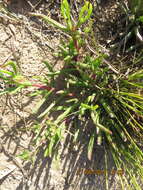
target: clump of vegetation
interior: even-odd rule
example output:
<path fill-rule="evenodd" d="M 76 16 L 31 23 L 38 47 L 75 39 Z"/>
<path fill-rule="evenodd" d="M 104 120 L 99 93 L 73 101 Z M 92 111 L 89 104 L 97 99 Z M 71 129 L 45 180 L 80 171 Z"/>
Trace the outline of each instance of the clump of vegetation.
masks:
<path fill-rule="evenodd" d="M 68 130 L 68 125 L 74 126 L 75 132 L 70 135 L 74 136 L 74 141 L 77 142 L 80 133 L 82 133 L 83 129 L 91 126 L 86 125 L 87 121 L 91 121 L 92 124 L 90 138 L 88 144 L 88 153 L 91 153 L 95 144 L 99 145 L 104 144 L 110 149 L 117 168 L 123 168 L 130 178 L 132 185 L 128 184 L 126 177 L 123 176 L 126 185 L 131 188 L 136 189 L 141 189 L 136 179 L 136 175 L 143 177 L 143 171 L 142 164 L 143 158 L 143 154 L 141 150 L 141 143 L 143 128 L 143 105 L 142 88 L 143 86 L 141 81 L 143 74 L 143 70 L 139 70 L 128 75 L 125 75 L 119 72 L 115 72 L 112 68 L 108 66 L 104 60 L 106 55 L 101 54 L 98 56 L 91 54 L 86 48 L 86 38 L 90 30 L 88 23 L 92 13 L 92 5 L 87 0 L 81 10 L 80 10 L 78 19 L 76 22 L 72 19 L 70 7 L 67 0 L 63 0 L 61 6 L 61 12 L 65 21 L 65 25 L 62 24 L 44 15 L 35 13 L 31 13 L 32 16 L 36 16 L 41 18 L 66 34 L 67 38 L 65 41 L 62 41 L 59 47 L 58 57 L 63 61 L 63 69 L 56 71 L 47 61 L 45 64 L 49 71 L 44 80 L 45 84 L 39 87 L 44 88 L 42 104 L 49 99 L 50 103 L 48 107 L 39 116 L 39 118 L 48 117 L 45 121 L 45 125 L 44 130 L 38 123 L 33 127 L 36 134 L 35 142 L 43 142 L 48 140 L 48 144 L 45 151 L 45 156 L 52 156 L 57 151 L 57 147 L 64 137 L 64 132 Z M 1 77 L 6 81 L 14 83 L 17 90 L 22 87 L 37 86 L 26 81 L 26 83 L 19 79 L 15 68 L 13 65 L 13 72 L 9 72 L 5 70 L 1 70 Z M 62 78 L 62 84 L 58 87 L 58 83 Z M 57 115 L 55 119 L 54 112 Z M 6 74 L 10 77 L 4 75 Z"/>

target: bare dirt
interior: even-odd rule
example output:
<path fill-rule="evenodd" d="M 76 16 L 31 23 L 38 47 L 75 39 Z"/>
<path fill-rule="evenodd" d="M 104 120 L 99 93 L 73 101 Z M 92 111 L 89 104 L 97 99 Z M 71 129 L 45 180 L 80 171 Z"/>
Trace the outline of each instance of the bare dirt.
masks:
<path fill-rule="evenodd" d="M 34 92 L 35 88 L 23 90 L 19 95 L 6 95 L 0 96 L 0 190 L 32 190 L 77 189 L 83 189 L 106 190 L 106 178 L 104 173 L 105 169 L 105 153 L 104 146 L 99 146 L 95 147 L 94 152 L 91 159 L 88 158 L 86 145 L 81 145 L 80 149 L 73 145 L 69 145 L 70 139 L 67 137 L 60 150 L 61 154 L 59 161 L 55 161 L 51 158 L 44 157 L 42 148 L 34 157 L 34 161 L 23 161 L 18 155 L 22 153 L 25 149 L 33 151 L 35 147 L 32 147 L 30 143 L 33 137 L 29 129 L 32 125 L 34 119 L 33 111 L 39 100 L 39 97 L 30 97 L 26 95 L 30 92 Z M 56 60 L 53 56 L 53 53 L 59 43 L 60 33 L 55 30 L 50 25 L 46 25 L 38 19 L 29 16 L 28 13 L 38 11 L 48 15 L 57 20 L 60 20 L 59 11 L 59 1 L 41 1 L 37 0 L 25 1 L 12 0 L 8 7 L 10 14 L 2 9 L 0 11 L 0 64 L 2 65 L 9 60 L 16 61 L 25 77 L 33 81 L 37 81 L 36 76 L 40 76 L 46 74 L 46 69 L 42 63 L 45 59 L 53 64 Z M 119 174 L 112 174 L 108 176 L 109 189 L 120 190 Z M 108 10 L 109 21 L 112 15 L 109 16 L 110 8 L 116 10 L 117 6 L 113 2 L 115 1 L 107 1 L 106 5 L 103 0 L 103 5 L 101 10 L 98 11 L 100 17 L 102 11 Z M 109 33 L 106 32 L 106 36 L 100 40 L 103 46 L 107 43 L 107 39 L 111 38 Z M 109 162 L 110 170 L 114 169 L 114 164 L 110 154 L 109 155 Z M 95 174 L 87 174 L 90 169 L 95 170 Z M 103 17 L 98 20 L 104 21 Z M 86 133 L 84 139 L 86 142 Z"/>

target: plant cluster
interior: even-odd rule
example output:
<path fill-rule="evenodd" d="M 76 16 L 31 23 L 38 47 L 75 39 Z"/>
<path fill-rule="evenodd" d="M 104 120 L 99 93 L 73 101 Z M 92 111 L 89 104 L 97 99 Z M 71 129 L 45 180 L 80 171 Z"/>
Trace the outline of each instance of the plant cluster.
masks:
<path fill-rule="evenodd" d="M 143 167 L 142 169 L 143 153 L 141 150 L 141 143 L 143 128 L 142 122 L 143 120 L 143 98 L 141 92 L 143 86 L 142 83 L 143 70 L 136 71 L 127 76 L 121 73 L 113 71 L 104 61 L 106 55 L 100 54 L 99 56 L 95 56 L 86 49 L 86 38 L 90 30 L 87 22 L 90 18 L 92 13 L 92 5 L 87 0 L 81 9 L 77 21 L 72 19 L 70 7 L 67 0 L 63 0 L 61 4 L 61 12 L 65 21 L 65 25 L 62 24 L 44 15 L 35 13 L 31 13 L 31 16 L 37 16 L 41 18 L 63 32 L 66 33 L 67 39 L 60 44 L 58 56 L 63 62 L 63 68 L 57 71 L 47 61 L 45 64 L 49 70 L 45 79 L 46 84 L 39 86 L 26 81 L 22 76 L 18 74 L 14 64 L 12 62 L 8 63 L 14 68 L 12 72 L 5 70 L 0 70 L 1 74 L 0 77 L 9 83 L 15 84 L 15 91 L 23 87 L 36 86 L 45 89 L 42 102 L 40 106 L 49 98 L 50 104 L 39 116 L 40 119 L 47 115 L 49 117 L 45 122 L 45 129 L 40 128 L 40 124 L 36 124 L 33 128 L 36 134 L 35 142 L 44 142 L 48 139 L 48 144 L 45 152 L 45 156 L 51 156 L 64 137 L 64 132 L 68 131 L 68 126 L 70 125 L 74 127 L 75 133 L 72 134 L 75 142 L 79 140 L 78 137 L 85 127 L 91 127 L 91 133 L 88 145 L 88 152 L 91 153 L 96 143 L 97 145 L 105 144 L 111 151 L 117 168 L 122 168 L 127 172 L 131 179 L 132 184 L 136 189 L 140 189 L 135 174 L 143 177 Z M 87 121 L 91 121 L 91 125 L 84 125 Z M 63 83 L 59 86 L 58 86 L 60 79 Z M 138 17 L 140 20 L 142 17 Z"/>

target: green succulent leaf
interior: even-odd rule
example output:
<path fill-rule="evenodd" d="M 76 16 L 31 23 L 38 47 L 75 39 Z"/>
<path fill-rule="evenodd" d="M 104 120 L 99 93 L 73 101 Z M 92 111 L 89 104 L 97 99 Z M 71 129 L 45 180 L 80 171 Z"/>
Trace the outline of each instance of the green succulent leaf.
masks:
<path fill-rule="evenodd" d="M 67 24 L 68 29 L 71 30 L 72 30 L 72 25 L 71 18 L 70 7 L 67 0 L 63 0 L 61 4 L 61 12 Z"/>
<path fill-rule="evenodd" d="M 61 12 L 65 20 L 70 20 L 71 16 L 70 17 L 71 12 L 70 14 L 70 8 L 67 0 L 63 0 L 61 4 Z"/>
<path fill-rule="evenodd" d="M 78 27 L 82 24 L 86 22 L 91 16 L 93 8 L 91 3 L 87 1 L 85 1 L 85 3 L 83 7 L 82 7 L 80 12 L 79 15 L 79 20 L 77 26 L 78 24 Z"/>

